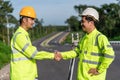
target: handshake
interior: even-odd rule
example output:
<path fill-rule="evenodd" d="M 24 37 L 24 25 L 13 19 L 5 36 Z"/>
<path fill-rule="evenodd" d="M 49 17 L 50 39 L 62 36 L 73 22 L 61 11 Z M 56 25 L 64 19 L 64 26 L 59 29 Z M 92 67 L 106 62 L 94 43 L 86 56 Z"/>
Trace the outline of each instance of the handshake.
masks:
<path fill-rule="evenodd" d="M 54 58 L 56 61 L 60 61 L 62 58 L 62 56 L 60 52 L 56 50 L 54 52 Z"/>

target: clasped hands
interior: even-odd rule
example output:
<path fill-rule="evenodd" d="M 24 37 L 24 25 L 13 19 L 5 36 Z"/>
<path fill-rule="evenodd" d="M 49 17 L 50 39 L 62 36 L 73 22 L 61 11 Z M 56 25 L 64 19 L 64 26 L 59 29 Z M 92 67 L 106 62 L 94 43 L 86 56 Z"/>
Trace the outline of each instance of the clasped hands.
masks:
<path fill-rule="evenodd" d="M 54 51 L 54 58 L 56 61 L 60 61 L 62 58 L 62 56 L 60 52 L 58 51 Z"/>

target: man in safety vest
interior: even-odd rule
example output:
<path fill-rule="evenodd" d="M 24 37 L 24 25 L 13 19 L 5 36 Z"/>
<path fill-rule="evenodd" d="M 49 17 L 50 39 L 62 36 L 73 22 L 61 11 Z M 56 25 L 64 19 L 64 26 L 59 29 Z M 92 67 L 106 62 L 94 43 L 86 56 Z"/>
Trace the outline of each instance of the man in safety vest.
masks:
<path fill-rule="evenodd" d="M 81 23 L 82 28 L 84 32 L 86 32 L 85 36 L 82 38 L 78 44 L 78 45 L 74 50 L 63 52 L 61 52 L 61 55 L 58 51 L 59 55 L 57 59 L 58 59 L 58 62 L 61 58 L 66 59 L 78 57 L 79 59 L 78 65 L 78 69 L 77 80 L 105 80 L 106 76 L 106 73 L 107 69 L 114 59 L 115 56 L 114 53 L 113 49 L 108 40 L 107 37 L 98 31 L 95 26 L 95 22 L 98 22 L 99 20 L 99 15 L 97 11 L 93 8 L 89 8 L 85 9 L 81 15 L 82 18 Z"/>
<path fill-rule="evenodd" d="M 20 16 L 20 25 L 18 29 L 16 31 L 11 40 L 11 48 L 13 53 L 11 54 L 10 71 L 10 80 L 37 80 L 34 78 L 38 77 L 37 73 L 36 60 L 34 59 L 40 59 L 38 60 L 47 59 L 54 59 L 54 54 L 49 52 L 41 51 L 37 51 L 36 47 L 33 46 L 30 40 L 29 35 L 27 31 L 31 28 L 32 28 L 33 25 L 35 21 L 34 21 L 36 17 L 36 14 L 34 8 L 30 6 L 26 6 L 22 8 L 19 14 Z"/>

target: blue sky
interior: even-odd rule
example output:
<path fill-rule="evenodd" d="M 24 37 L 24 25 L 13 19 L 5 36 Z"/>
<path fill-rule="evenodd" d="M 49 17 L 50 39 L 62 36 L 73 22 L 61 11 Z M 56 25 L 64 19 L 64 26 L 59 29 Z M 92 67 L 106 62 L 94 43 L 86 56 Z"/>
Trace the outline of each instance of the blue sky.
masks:
<path fill-rule="evenodd" d="M 43 25 L 64 25 L 66 20 L 67 19 L 71 16 L 73 15 L 77 16 L 78 15 L 77 12 L 76 13 L 73 7 L 76 5 L 82 4 L 91 5 L 92 5 L 100 7 L 100 5 L 104 4 L 107 3 L 105 4 L 113 3 L 117 3 L 117 1 L 115 0 L 10 0 L 10 2 L 11 2 L 14 9 L 13 13 L 12 13 L 18 20 L 19 18 L 19 11 L 20 11 L 22 7 L 27 6 L 33 6 L 35 8 L 37 16 L 38 19 L 42 19 L 42 17 L 44 21 Z"/>

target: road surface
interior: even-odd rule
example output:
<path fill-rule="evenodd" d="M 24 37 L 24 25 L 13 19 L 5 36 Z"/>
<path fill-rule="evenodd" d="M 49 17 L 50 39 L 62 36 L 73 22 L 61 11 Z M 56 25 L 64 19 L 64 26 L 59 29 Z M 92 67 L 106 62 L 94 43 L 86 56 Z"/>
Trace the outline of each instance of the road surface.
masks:
<path fill-rule="evenodd" d="M 68 80 L 68 76 L 69 70 L 70 60 L 62 60 L 59 62 L 52 60 L 39 60 L 37 61 L 38 71 L 39 76 L 38 79 L 41 80 Z M 107 79 L 105 80 L 120 80 L 120 44 L 112 44 L 113 47 L 115 51 L 115 55 L 116 55 L 115 59 L 111 65 L 110 66 L 107 73 Z M 37 50 L 44 50 L 53 52 L 54 50 L 65 51 L 69 50 L 71 49 L 71 45 L 70 44 L 62 45 L 61 45 L 57 42 L 59 42 L 59 38 L 60 40 L 66 33 L 67 32 L 63 32 L 62 34 L 57 37 L 56 37 L 49 42 L 48 44 L 52 46 L 50 47 L 44 47 L 39 44 L 47 38 L 45 38 L 41 40 L 37 40 L 35 43 L 34 41 L 34 45 L 39 49 Z M 78 59 L 76 58 L 75 66 L 74 69 L 73 80 L 76 80 L 77 66 Z M 53 33 L 52 35 L 54 35 Z"/>

